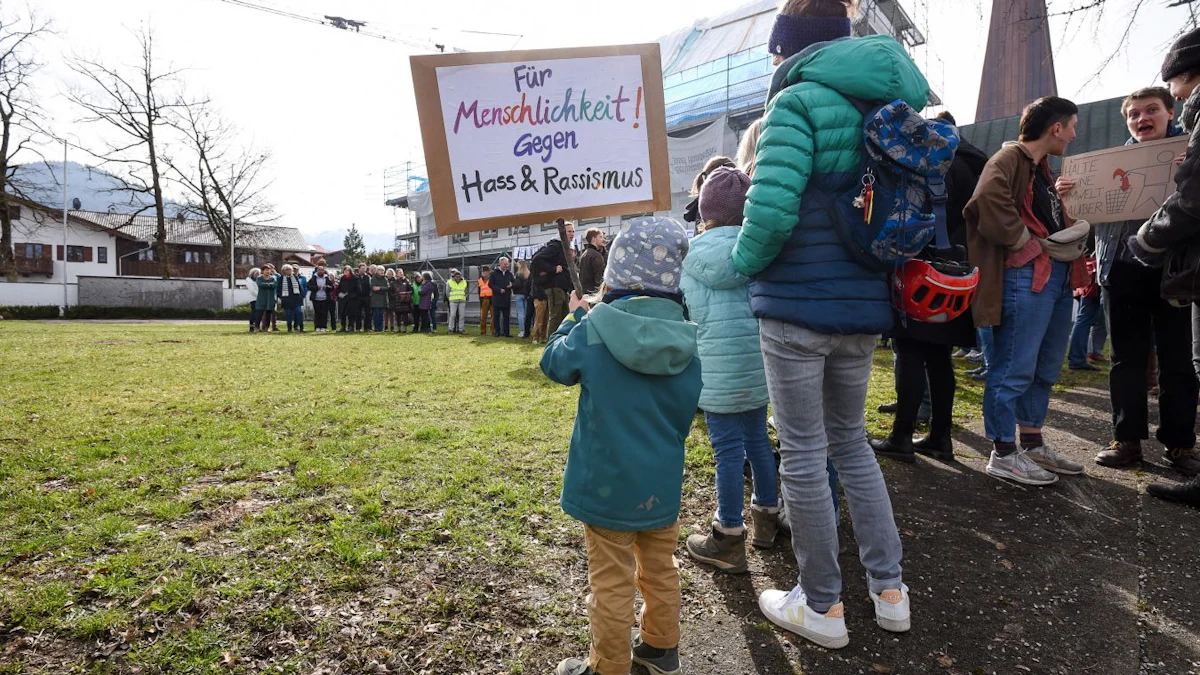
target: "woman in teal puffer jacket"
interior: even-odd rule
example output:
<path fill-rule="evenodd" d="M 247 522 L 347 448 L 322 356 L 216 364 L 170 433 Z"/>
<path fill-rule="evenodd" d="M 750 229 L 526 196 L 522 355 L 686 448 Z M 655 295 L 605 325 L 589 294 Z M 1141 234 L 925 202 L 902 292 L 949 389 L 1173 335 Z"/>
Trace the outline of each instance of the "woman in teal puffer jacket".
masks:
<path fill-rule="evenodd" d="M 741 231 L 731 259 L 739 272 L 755 278 L 750 287 L 751 306 L 760 323 L 762 352 L 779 439 L 784 501 L 800 572 L 798 585 L 792 590 L 766 590 L 759 597 L 760 608 L 772 622 L 822 646 L 839 649 L 849 644 L 841 596 L 837 527 L 826 470 L 827 457 L 836 468 L 848 502 L 878 625 L 891 632 L 910 630 L 909 597 L 901 578 L 902 550 L 886 486 L 864 431 L 864 409 L 876 336 L 891 327 L 892 313 L 887 277 L 859 265 L 840 239 L 824 202 L 849 207 L 863 187 L 863 116 L 847 97 L 886 103 L 900 98 L 919 111 L 927 104 L 929 85 L 901 46 L 889 36 L 849 38 L 855 2 L 834 0 L 786 0 L 776 19 L 768 45 L 779 66 L 772 81 Z"/>
<path fill-rule="evenodd" d="M 751 513 L 751 544 L 764 548 L 773 547 L 778 525 L 778 499 L 777 474 L 766 424 L 768 396 L 757 322 L 750 308 L 748 287 L 750 279 L 734 270 L 731 255 L 740 228 L 749 177 L 738 169 L 722 167 L 710 173 L 699 194 L 699 210 L 705 232 L 694 239 L 683 265 L 681 288 L 692 319 L 698 324 L 698 346 L 704 385 L 698 407 L 705 412 L 709 436 L 714 450 L 718 509 L 709 533 L 691 535 L 685 544 L 694 559 L 735 574 L 746 572 L 743 479 L 743 463 L 749 458 L 754 486 Z"/>

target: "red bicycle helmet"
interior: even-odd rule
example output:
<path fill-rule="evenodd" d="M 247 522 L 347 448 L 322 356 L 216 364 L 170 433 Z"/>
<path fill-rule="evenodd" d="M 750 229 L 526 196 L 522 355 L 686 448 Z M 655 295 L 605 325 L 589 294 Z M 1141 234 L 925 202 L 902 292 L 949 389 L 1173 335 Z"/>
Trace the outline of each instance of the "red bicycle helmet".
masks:
<path fill-rule="evenodd" d="M 893 305 L 906 316 L 921 322 L 934 323 L 946 323 L 955 319 L 968 309 L 976 293 L 979 275 L 978 268 L 955 262 L 912 259 L 905 262 L 893 277 Z"/>

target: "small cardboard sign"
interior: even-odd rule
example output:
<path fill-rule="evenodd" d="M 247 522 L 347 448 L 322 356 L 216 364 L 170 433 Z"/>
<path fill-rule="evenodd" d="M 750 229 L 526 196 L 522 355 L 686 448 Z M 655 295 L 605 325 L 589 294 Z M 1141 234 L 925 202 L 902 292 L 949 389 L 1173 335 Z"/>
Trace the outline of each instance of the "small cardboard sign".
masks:
<path fill-rule="evenodd" d="M 444 235 L 551 222 L 558 218 L 578 219 L 670 209 L 671 203 L 664 100 L 658 44 L 483 53 L 465 53 L 410 57 L 437 231 Z"/>
<path fill-rule="evenodd" d="M 1155 213 L 1169 195 L 1175 191 L 1174 176 L 1177 169 L 1175 158 L 1187 149 L 1187 136 L 1171 138 L 1108 149 L 1064 158 L 1060 176 L 1076 180 L 1077 185 L 1063 198 L 1063 206 L 1072 218 L 1086 220 L 1092 224 L 1147 219 Z"/>

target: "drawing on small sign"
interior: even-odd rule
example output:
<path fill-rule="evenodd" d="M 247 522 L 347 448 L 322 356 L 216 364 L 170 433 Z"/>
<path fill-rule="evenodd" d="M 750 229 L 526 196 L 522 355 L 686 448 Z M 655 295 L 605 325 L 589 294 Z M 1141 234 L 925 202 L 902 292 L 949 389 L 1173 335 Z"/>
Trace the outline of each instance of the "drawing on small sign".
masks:
<path fill-rule="evenodd" d="M 1122 213 L 1131 200 L 1134 210 L 1138 211 L 1148 204 L 1155 210 L 1164 202 L 1168 194 L 1173 166 L 1174 153 L 1170 151 L 1162 151 L 1156 158 L 1156 164 L 1127 171 L 1119 168 L 1114 171 L 1112 179 L 1119 180 L 1119 189 L 1107 192 L 1108 214 Z"/>

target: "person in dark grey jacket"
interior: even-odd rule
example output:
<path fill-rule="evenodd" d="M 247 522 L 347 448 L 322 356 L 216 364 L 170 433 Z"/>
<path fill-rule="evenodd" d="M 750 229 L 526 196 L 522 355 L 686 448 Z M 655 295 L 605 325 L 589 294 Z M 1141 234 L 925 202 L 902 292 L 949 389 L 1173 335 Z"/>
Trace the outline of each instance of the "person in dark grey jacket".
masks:
<path fill-rule="evenodd" d="M 585 249 L 580 258 L 579 269 L 580 283 L 586 297 L 595 294 L 602 287 L 607 258 L 607 236 L 603 231 L 597 228 L 591 228 L 585 232 Z"/>

